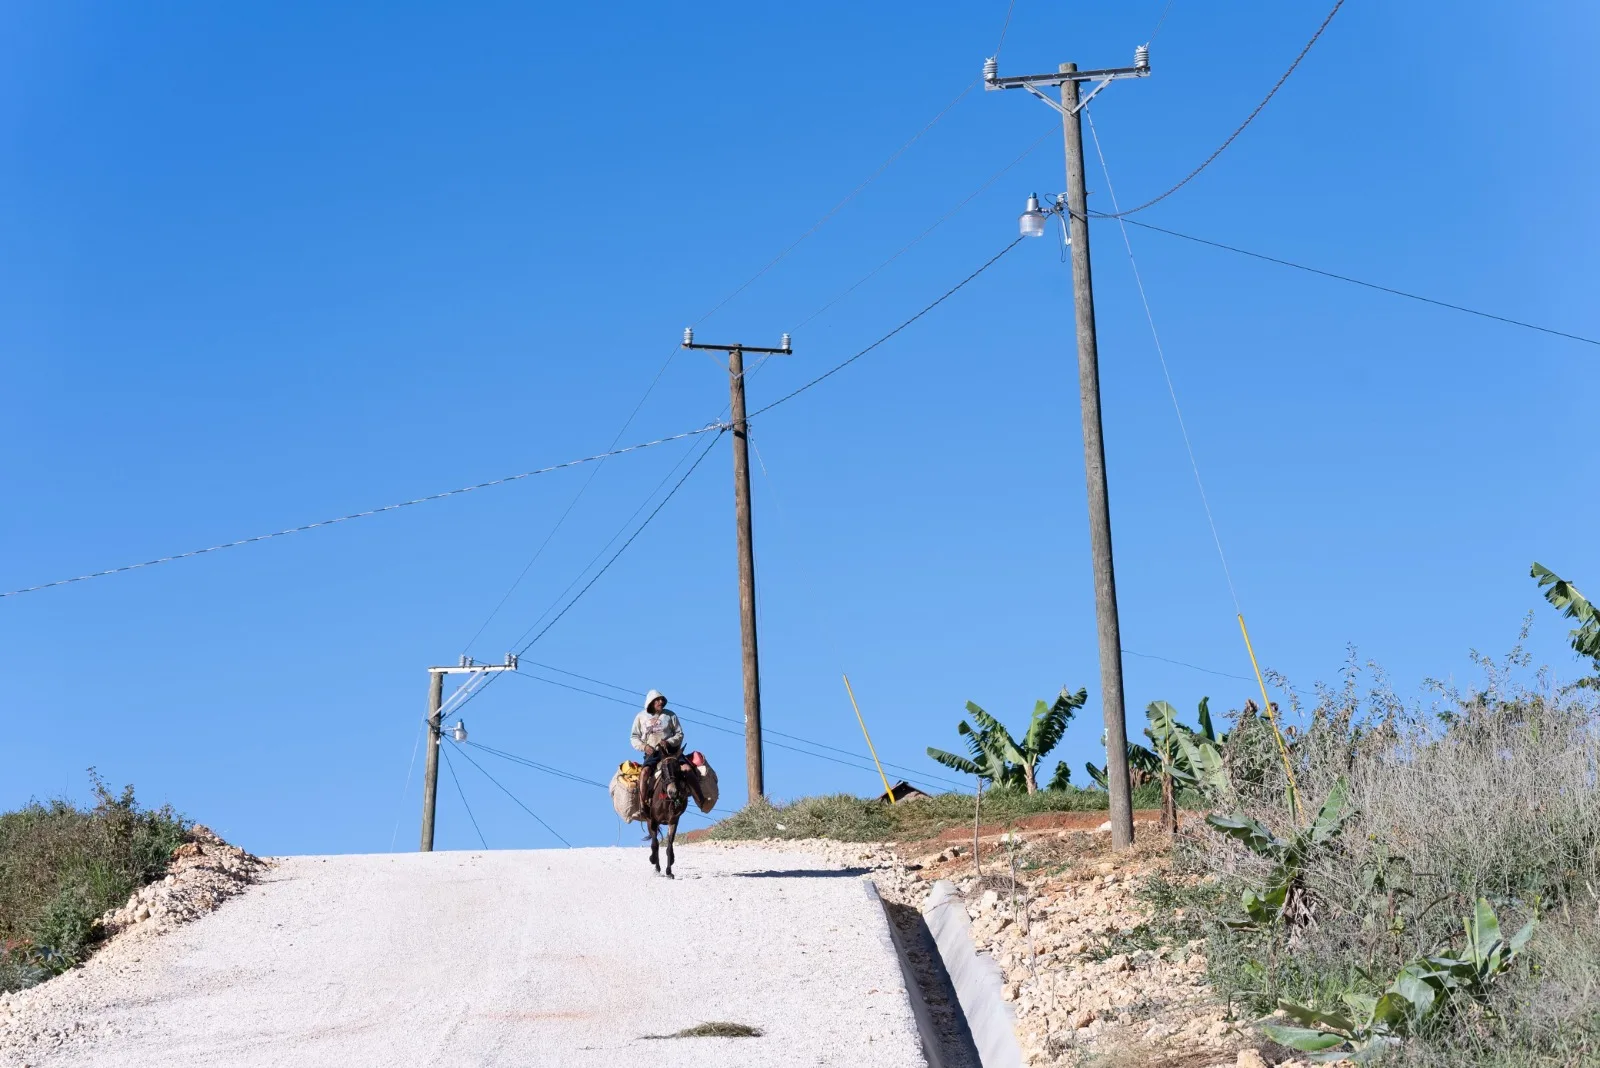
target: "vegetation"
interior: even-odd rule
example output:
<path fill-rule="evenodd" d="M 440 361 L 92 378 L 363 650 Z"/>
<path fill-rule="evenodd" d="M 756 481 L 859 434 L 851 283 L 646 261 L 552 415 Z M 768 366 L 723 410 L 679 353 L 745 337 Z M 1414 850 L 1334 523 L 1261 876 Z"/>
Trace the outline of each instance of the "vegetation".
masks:
<path fill-rule="evenodd" d="M 948 793 L 889 805 L 879 796 L 867 799 L 844 794 L 799 799 L 785 804 L 758 799 L 712 827 L 707 836 L 714 839 L 791 839 L 824 838 L 847 842 L 928 839 L 956 826 L 971 829 L 976 801 L 971 793 Z M 1021 788 L 1002 786 L 983 792 L 981 817 L 985 823 L 1004 823 L 1040 813 L 1105 811 L 1108 806 L 1107 795 L 1101 791 L 1074 787 L 1040 790 L 1031 795 Z M 1136 807 L 1153 807 L 1159 800 L 1158 789 L 1152 784 L 1134 792 Z"/>
<path fill-rule="evenodd" d="M 1146 709 L 1148 725 L 1143 732 L 1153 745 L 1149 748 L 1130 742 L 1127 746 L 1130 781 L 1135 786 L 1154 781 L 1161 784 L 1162 828 L 1174 834 L 1178 827 L 1178 795 L 1180 790 L 1195 790 L 1210 798 L 1221 798 L 1228 793 L 1227 779 L 1209 709 L 1209 698 L 1202 697 L 1198 709 L 1199 730 L 1178 721 L 1176 709 L 1165 701 L 1152 702 Z M 1107 771 L 1088 762 L 1085 769 L 1100 789 L 1107 790 Z"/>
<path fill-rule="evenodd" d="M 1352 663 L 1339 690 L 1322 688 L 1280 750 L 1270 722 L 1247 704 L 1220 748 L 1230 792 L 1227 816 L 1217 814 L 1179 838 L 1178 858 L 1197 894 L 1210 896 L 1209 908 L 1184 910 L 1226 922 L 1201 921 L 1212 985 L 1245 1017 L 1261 1019 L 1263 1033 L 1303 1051 L 1416 1066 L 1551 1066 L 1596 1063 L 1600 1049 L 1600 706 L 1590 689 L 1554 686 L 1543 672 L 1532 673 L 1520 648 L 1501 663 L 1478 657 L 1485 681 L 1466 692 L 1440 685 L 1430 706 L 1407 705 Z M 1291 771 L 1305 796 L 1326 798 L 1317 816 L 1302 824 L 1284 803 Z"/>
<path fill-rule="evenodd" d="M 24 988 L 74 966 L 89 954 L 97 937 L 96 920 L 106 911 L 121 904 L 136 889 L 160 877 L 187 830 L 187 822 L 166 806 L 154 811 L 139 808 L 131 785 L 117 795 L 90 769 L 96 804 L 83 810 L 61 800 L 0 814 L 0 992 Z"/>
<path fill-rule="evenodd" d="M 1029 795 L 1038 792 L 1036 767 L 1041 759 L 1058 745 L 1073 717 L 1088 697 L 1085 688 L 1071 694 L 1064 686 L 1053 703 L 1037 701 L 1027 731 L 1021 742 L 1016 741 L 999 721 L 973 702 L 967 702 L 966 709 L 979 726 L 973 727 L 964 720 L 959 723 L 957 732 L 966 737 L 971 759 L 930 747 L 927 754 L 939 763 L 992 784 L 1024 788 Z M 1050 784 L 1051 790 L 1068 786 L 1070 775 L 1065 764 L 1060 763 Z"/>

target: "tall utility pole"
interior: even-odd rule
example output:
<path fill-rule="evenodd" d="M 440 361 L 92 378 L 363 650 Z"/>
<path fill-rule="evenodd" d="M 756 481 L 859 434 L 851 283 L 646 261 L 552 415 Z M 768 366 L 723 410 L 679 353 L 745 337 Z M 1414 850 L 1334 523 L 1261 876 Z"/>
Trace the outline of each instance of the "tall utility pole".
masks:
<path fill-rule="evenodd" d="M 701 344 L 694 341 L 692 328 L 685 328 L 683 348 L 727 352 L 730 381 L 730 408 L 732 421 L 736 528 L 745 714 L 745 737 L 748 798 L 764 797 L 764 785 L 752 524 L 743 354 L 747 352 L 771 355 L 791 354 L 790 336 L 785 332 L 778 348 Z"/>
<path fill-rule="evenodd" d="M 1114 848 L 1128 848 L 1133 842 L 1131 790 L 1127 759 L 1127 738 L 1118 612 L 1116 596 L 1101 410 L 1080 109 L 1113 80 L 1149 75 L 1148 47 L 1138 48 L 1133 67 L 1079 72 L 1075 63 L 1062 63 L 1055 74 L 999 78 L 994 58 L 984 64 L 985 89 L 1023 88 L 1062 114 L 1067 187 L 1065 199 L 1070 243 L 1084 452 L 1105 735 L 1112 838 Z M 1060 86 L 1059 105 L 1042 92 L 1040 86 Z M 1080 100 L 1080 82 L 1100 83 Z"/>
<path fill-rule="evenodd" d="M 517 655 L 508 653 L 503 665 L 478 665 L 469 657 L 463 655 L 457 665 L 429 667 L 429 713 L 427 722 L 428 744 L 425 765 L 420 851 L 433 851 L 439 757 L 442 728 L 444 677 L 449 674 L 482 674 L 517 670 Z M 465 728 L 458 724 L 457 741 L 465 741 Z"/>

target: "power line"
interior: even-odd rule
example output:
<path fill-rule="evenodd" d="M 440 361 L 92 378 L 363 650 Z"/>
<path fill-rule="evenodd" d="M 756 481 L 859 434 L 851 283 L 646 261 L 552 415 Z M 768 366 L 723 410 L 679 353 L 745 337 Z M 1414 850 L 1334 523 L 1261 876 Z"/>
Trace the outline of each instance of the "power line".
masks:
<path fill-rule="evenodd" d="M 592 484 L 604 465 L 603 460 L 595 465 L 533 554 L 472 637 L 464 646 L 463 652 L 469 650 L 504 606 L 538 560 L 543 554 Z M 655 389 L 679 350 L 675 345 L 607 448 L 615 448 Z"/>
<path fill-rule="evenodd" d="M 991 267 L 1025 239 L 1019 236 L 981 266 L 929 304 L 875 341 L 827 371 L 774 401 L 749 414 L 746 419 L 753 419 L 790 400 L 819 384 L 883 344 L 930 312 Z"/>
<path fill-rule="evenodd" d="M 812 312 L 791 328 L 791 332 L 797 332 L 837 304 L 925 239 L 1003 176 L 1029 156 L 1048 138 L 1055 132 L 1053 128 L 1044 133 L 1015 158 L 990 176 L 979 186 L 915 237 L 844 290 Z M 761 365 L 749 372 L 752 376 Z"/>
<path fill-rule="evenodd" d="M 1147 39 L 1147 45 L 1152 44 L 1163 28 L 1175 0 L 1167 0 L 1155 27 Z"/>
<path fill-rule="evenodd" d="M 716 444 L 720 434 L 696 457 L 693 463 L 668 493 L 610 558 L 568 602 L 563 608 L 517 650 L 519 656 L 536 643 L 584 596 L 621 556 L 683 486 Z M 466 696 L 456 707 L 457 711 L 494 682 L 504 672 L 496 672 L 482 687 Z"/>
<path fill-rule="evenodd" d="M 449 756 L 448 747 L 441 747 L 441 751 L 445 758 L 446 767 L 458 791 L 459 796 L 472 824 L 480 839 L 480 843 L 484 849 L 488 849 L 486 841 L 465 797 L 464 791 L 456 774 Z"/>
<path fill-rule="evenodd" d="M 1242 610 L 1196 458 L 1148 299 L 1127 232 L 1126 221 L 1118 214 L 1117 220 L 1159 361 L 1206 517 L 1230 595 L 1237 613 L 1242 616 Z M 1106 160 L 1090 110 L 1084 108 L 1114 211 L 1117 207 L 1117 200 Z"/>
<path fill-rule="evenodd" d="M 1514 326 L 1588 344 L 1600 346 L 1600 340 L 1494 314 L 1348 276 L 1180 232 L 1137 220 L 1127 219 L 1128 224 L 1188 241 L 1374 290 Z M 1113 219 L 1119 216 L 1109 214 L 1091 213 L 1096 218 Z"/>
<path fill-rule="evenodd" d="M 475 742 L 469 741 L 464 744 L 502 758 L 551 775 L 608 790 L 607 784 L 555 768 Z"/>
<path fill-rule="evenodd" d="M 1138 652 L 1124 647 L 1121 651 L 1125 654 L 1147 659 L 1156 660 L 1204 673 L 1251 683 L 1256 681 L 1252 678 L 1241 676 L 1202 667 L 1185 662 L 1157 655 Z"/>
<path fill-rule="evenodd" d="M 321 521 L 141 562 L 1 593 L 0 598 L 9 597 L 153 566 L 308 531 L 500 485 L 654 447 L 666 443 L 726 429 L 726 425 L 714 423 L 697 429 L 618 449 L 504 477 Z"/>
<path fill-rule="evenodd" d="M 998 59 L 1011 24 L 1015 6 L 1015 0 L 1009 0 L 1005 18 L 997 45 L 992 57 Z"/>
<path fill-rule="evenodd" d="M 564 845 L 571 849 L 571 843 L 557 832 L 489 773 L 464 750 L 459 753 L 514 802 Z"/>
<path fill-rule="evenodd" d="M 519 670 L 517 674 L 550 685 L 631 707 L 637 702 L 612 696 Z M 763 728 L 763 737 L 770 735 L 787 739 L 861 760 L 870 759 L 857 753 L 784 732 Z M 919 770 L 883 760 L 885 766 L 917 777 L 916 781 L 926 785 L 936 782 L 960 789 L 965 785 L 936 776 L 928 776 Z M 769 740 L 768 744 L 805 755 L 865 771 L 875 770 L 869 766 L 851 763 L 820 753 L 814 753 Z M 732 723 L 739 723 L 743 721 L 679 702 L 675 707 Z M 541 664 L 536 666 L 556 671 L 628 693 L 639 693 L 623 687 Z M 679 715 L 682 720 L 714 730 L 741 736 L 741 731 Z"/>
<path fill-rule="evenodd" d="M 720 432 L 699 455 L 665 497 L 660 501 L 639 526 L 600 569 L 545 626 L 518 650 L 519 655 L 541 639 L 594 585 L 629 547 L 678 492 L 720 439 Z"/>
<path fill-rule="evenodd" d="M 1345 1 L 1337 0 L 1331 10 L 1289 67 L 1260 102 L 1244 120 L 1211 155 L 1175 185 L 1145 203 L 1121 213 L 1119 217 L 1141 212 L 1172 195 L 1196 177 L 1221 155 L 1261 112 L 1294 72 L 1326 29 Z"/>

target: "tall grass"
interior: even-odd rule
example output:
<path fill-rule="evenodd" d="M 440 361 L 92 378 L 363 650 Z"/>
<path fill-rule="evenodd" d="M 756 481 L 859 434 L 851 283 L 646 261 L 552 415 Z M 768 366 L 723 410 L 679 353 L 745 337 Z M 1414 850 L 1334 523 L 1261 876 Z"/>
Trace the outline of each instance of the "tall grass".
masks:
<path fill-rule="evenodd" d="M 1484 684 L 1468 692 L 1440 686 L 1427 706 L 1399 702 L 1379 679 L 1363 693 L 1360 670 L 1348 670 L 1342 689 L 1322 689 L 1292 745 L 1292 764 L 1308 809 L 1314 809 L 1339 777 L 1349 781 L 1354 814 L 1340 837 L 1311 858 L 1305 877 L 1311 920 L 1289 927 L 1238 931 L 1209 927 L 1211 980 L 1235 1006 L 1255 1016 L 1272 1012 L 1280 999 L 1338 1009 L 1342 993 L 1376 993 L 1408 961 L 1462 944 L 1462 919 L 1480 896 L 1493 903 L 1508 931 L 1537 918 L 1537 933 L 1513 971 L 1498 983 L 1486 1003 L 1465 1005 L 1390 1055 L 1391 1062 L 1422 1066 L 1600 1064 L 1600 710 L 1591 692 L 1554 688 L 1542 672 L 1521 683 L 1527 659 L 1516 652 L 1501 665 L 1483 661 Z M 1284 771 L 1263 721 L 1240 716 L 1225 750 L 1241 809 L 1272 827 L 1287 828 Z M 1211 877 L 1224 917 L 1239 915 L 1238 892 L 1261 883 L 1267 863 L 1205 828 L 1192 828 L 1180 848 L 1186 865 Z"/>
<path fill-rule="evenodd" d="M 115 795 L 91 769 L 96 804 L 83 810 L 61 800 L 30 804 L 19 810 L 0 814 L 0 992 L 28 987 L 81 961 L 90 952 L 98 933 L 94 923 L 102 913 L 122 903 L 132 891 L 162 875 L 175 848 L 183 842 L 188 823 L 167 806 L 153 811 L 138 807 L 131 785 Z"/>

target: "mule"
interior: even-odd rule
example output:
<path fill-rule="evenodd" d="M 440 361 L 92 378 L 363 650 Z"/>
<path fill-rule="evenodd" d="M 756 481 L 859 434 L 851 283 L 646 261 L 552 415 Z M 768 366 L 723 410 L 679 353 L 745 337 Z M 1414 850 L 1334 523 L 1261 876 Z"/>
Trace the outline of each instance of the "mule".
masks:
<path fill-rule="evenodd" d="M 670 879 L 675 878 L 672 870 L 675 859 L 674 844 L 679 822 L 691 799 L 692 787 L 687 781 L 680 768 L 681 756 L 674 755 L 663 758 L 657 765 L 645 793 L 644 816 L 651 846 L 649 858 L 657 873 Z M 660 861 L 661 831 L 664 826 L 666 830 L 666 864 L 664 872 Z"/>

